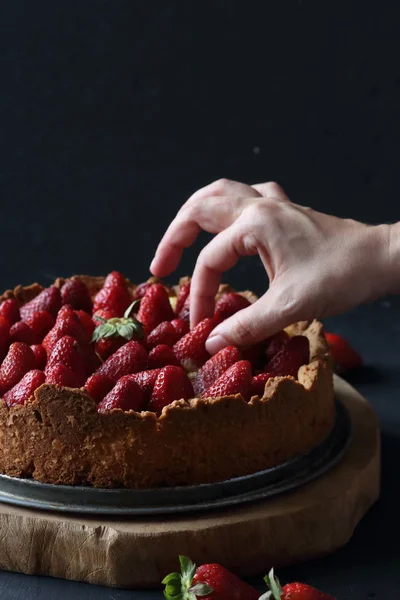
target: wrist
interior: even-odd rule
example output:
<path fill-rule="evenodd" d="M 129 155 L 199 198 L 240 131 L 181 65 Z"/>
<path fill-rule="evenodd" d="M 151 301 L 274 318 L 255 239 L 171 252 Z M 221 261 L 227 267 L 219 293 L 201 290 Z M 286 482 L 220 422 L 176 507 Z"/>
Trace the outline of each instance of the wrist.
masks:
<path fill-rule="evenodd" d="M 400 293 L 400 223 L 395 224 L 386 224 L 370 227 L 372 237 L 374 241 L 371 256 L 375 265 L 376 281 L 375 299 L 389 294 L 395 294 Z"/>

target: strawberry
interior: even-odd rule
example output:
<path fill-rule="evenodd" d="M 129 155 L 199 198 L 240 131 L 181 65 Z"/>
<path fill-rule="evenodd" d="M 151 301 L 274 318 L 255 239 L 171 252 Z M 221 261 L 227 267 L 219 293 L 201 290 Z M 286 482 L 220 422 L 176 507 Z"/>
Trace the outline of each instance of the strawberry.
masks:
<path fill-rule="evenodd" d="M 143 324 L 145 333 L 148 334 L 159 324 L 164 321 L 170 321 L 175 317 L 173 310 L 169 301 L 169 297 L 167 292 L 162 284 L 156 283 L 150 286 L 141 300 L 137 318 L 139 322 Z"/>
<path fill-rule="evenodd" d="M 1 365 L 0 372 L 0 388 L 3 392 L 9 390 L 17 384 L 28 371 L 35 370 L 36 366 L 36 362 L 35 357 L 30 347 L 26 344 L 22 342 L 14 342 L 11 345 L 6 356 Z"/>
<path fill-rule="evenodd" d="M 32 329 L 26 322 L 22 321 L 18 321 L 12 325 L 9 331 L 9 337 L 11 342 L 23 342 L 29 345 L 33 344 L 40 341 L 37 337 Z"/>
<path fill-rule="evenodd" d="M 250 306 L 250 302 L 243 296 L 237 293 L 233 292 L 227 292 L 221 296 L 218 300 L 215 305 L 214 315 L 214 319 L 216 324 L 221 322 L 234 314 L 240 310 Z"/>
<path fill-rule="evenodd" d="M 272 377 L 274 377 L 274 374 L 264 372 L 257 375 L 253 376 L 251 381 L 250 396 L 258 396 L 262 397 L 264 395 L 266 382 Z"/>
<path fill-rule="evenodd" d="M 151 395 L 153 391 L 154 385 L 161 368 L 154 369 L 143 371 L 129 376 L 137 383 L 144 393 L 146 401 L 150 400 Z"/>
<path fill-rule="evenodd" d="M 113 381 L 105 375 L 95 373 L 89 377 L 85 384 L 85 389 L 90 396 L 97 404 L 110 392 L 114 385 Z"/>
<path fill-rule="evenodd" d="M 147 345 L 150 349 L 160 344 L 166 345 L 172 347 L 176 341 L 178 341 L 179 337 L 177 332 L 171 321 L 163 321 L 153 329 L 147 338 Z"/>
<path fill-rule="evenodd" d="M 122 346 L 127 343 L 127 340 L 121 337 L 106 338 L 108 339 L 103 338 L 96 342 L 94 348 L 96 353 L 101 359 L 103 361 L 107 360 L 107 358 L 113 354 Z"/>
<path fill-rule="evenodd" d="M 50 286 L 49 288 L 46 288 L 30 301 L 21 307 L 20 310 L 21 319 L 26 321 L 28 318 L 36 312 L 43 310 L 50 312 L 55 318 L 61 306 L 61 297 L 60 290 L 54 286 Z"/>
<path fill-rule="evenodd" d="M 45 337 L 43 341 L 43 345 L 45 348 L 49 357 L 57 342 L 64 336 L 67 335 L 72 337 L 78 341 L 84 343 L 89 341 L 85 327 L 82 324 L 78 316 L 70 306 L 64 304 L 59 312 L 54 326 Z"/>
<path fill-rule="evenodd" d="M 199 323 L 173 346 L 174 353 L 183 366 L 188 370 L 194 370 L 198 367 L 202 366 L 210 356 L 205 347 L 205 343 L 215 324 L 212 318 L 206 318 Z"/>
<path fill-rule="evenodd" d="M 84 362 L 87 377 L 91 374 L 98 369 L 102 362 L 98 355 L 95 352 L 93 345 L 88 343 L 82 342 L 78 342 L 79 350 Z"/>
<path fill-rule="evenodd" d="M 155 382 L 148 408 L 149 410 L 160 414 L 163 408 L 171 403 L 175 400 L 186 399 L 193 395 L 190 382 L 188 378 L 181 367 L 169 365 L 161 369 Z"/>
<path fill-rule="evenodd" d="M 265 357 L 264 353 L 265 349 L 265 342 L 259 342 L 259 343 L 241 348 L 242 358 L 249 361 L 252 365 L 253 369 L 261 369 L 265 361 Z"/>
<path fill-rule="evenodd" d="M 81 388 L 81 383 L 76 376 L 72 370 L 63 364 L 57 363 L 46 369 L 46 383 L 67 387 L 74 388 Z"/>
<path fill-rule="evenodd" d="M 160 344 L 154 348 L 149 352 L 148 359 L 148 369 L 154 369 L 170 365 L 180 366 L 180 363 L 177 359 L 172 349 L 168 346 L 164 344 Z"/>
<path fill-rule="evenodd" d="M 47 359 L 47 355 L 45 350 L 43 346 L 40 344 L 33 344 L 35 345 L 31 345 L 31 349 L 35 357 L 36 364 L 36 368 L 40 370 L 44 370 L 46 363 Z"/>
<path fill-rule="evenodd" d="M 190 293 L 186 298 L 184 302 L 182 307 L 179 312 L 177 312 L 179 318 L 183 319 L 188 325 L 190 322 Z"/>
<path fill-rule="evenodd" d="M 183 319 L 179 318 L 175 319 L 174 319 L 170 322 L 174 329 L 175 329 L 177 336 L 177 340 L 178 340 L 189 332 L 190 328 L 188 322 Z"/>
<path fill-rule="evenodd" d="M 197 397 L 199 396 L 207 389 L 230 367 L 235 363 L 241 360 L 241 353 L 235 346 L 227 346 L 209 359 L 200 369 L 192 381 L 194 391 Z"/>
<path fill-rule="evenodd" d="M 86 379 L 86 371 L 84 361 L 80 352 L 78 343 L 72 336 L 65 335 L 57 342 L 49 357 L 45 371 L 46 377 L 53 366 L 59 364 L 63 365 L 72 371 L 76 378 L 79 387 L 83 386 Z"/>
<path fill-rule="evenodd" d="M 94 300 L 93 307 L 93 312 L 103 309 L 108 310 L 116 314 L 115 316 L 121 317 L 132 301 L 130 293 L 127 287 L 126 281 L 123 275 L 117 271 L 113 271 L 106 277 L 103 288 L 98 292 Z"/>
<path fill-rule="evenodd" d="M 12 298 L 3 301 L 0 305 L 0 316 L 6 319 L 11 325 L 20 320 L 20 312 L 18 303 L 16 299 Z"/>
<path fill-rule="evenodd" d="M 259 596 L 258 592 L 251 586 L 223 567 L 218 564 L 205 564 L 198 567 L 188 558 L 184 556 L 179 556 L 181 570 L 181 574 L 177 573 L 172 573 L 166 577 L 161 583 L 165 585 L 164 596 L 166 600 L 195 600 L 199 598 L 205 597 L 209 600 L 258 600 Z"/>
<path fill-rule="evenodd" d="M 85 329 L 88 339 L 91 339 L 96 326 L 92 318 L 88 313 L 83 310 L 75 310 L 75 312 L 79 319 L 81 323 Z"/>
<path fill-rule="evenodd" d="M 272 568 L 268 575 L 264 579 L 269 589 L 269 591 L 262 595 L 259 600 L 337 600 L 332 596 L 320 591 L 306 584 L 296 582 L 287 584 L 282 588 L 281 584 L 274 574 L 274 570 Z"/>
<path fill-rule="evenodd" d="M 136 287 L 133 294 L 135 299 L 139 299 L 143 298 L 143 297 L 147 291 L 147 289 L 153 284 L 150 282 L 143 282 Z"/>
<path fill-rule="evenodd" d="M 179 291 L 177 298 L 177 300 L 175 310 L 176 314 L 179 315 L 183 308 L 188 297 L 189 297 L 191 282 L 187 281 L 181 285 Z"/>
<path fill-rule="evenodd" d="M 10 327 L 10 322 L 4 317 L 0 316 L 0 362 L 4 358 L 7 352 L 9 341 L 10 343 L 10 333 L 9 335 Z"/>
<path fill-rule="evenodd" d="M 227 370 L 207 389 L 202 394 L 202 398 L 213 398 L 241 394 L 246 401 L 249 398 L 252 375 L 252 371 L 251 364 L 247 361 L 243 360 L 235 363 Z"/>
<path fill-rule="evenodd" d="M 103 322 L 118 316 L 114 310 L 99 309 L 92 313 L 92 318 L 96 326 Z"/>
<path fill-rule="evenodd" d="M 290 340 L 290 336 L 283 330 L 282 330 L 271 336 L 265 341 L 266 347 L 265 353 L 268 360 L 269 360 L 287 344 Z"/>
<path fill-rule="evenodd" d="M 25 322 L 30 327 L 34 334 L 37 341 L 37 343 L 42 341 L 46 334 L 51 330 L 55 323 L 55 320 L 51 313 L 45 310 L 41 310 L 36 312 L 32 315 L 27 318 Z"/>
<path fill-rule="evenodd" d="M 331 354 L 337 370 L 342 373 L 355 368 L 360 367 L 363 363 L 361 356 L 355 351 L 345 339 L 337 334 L 325 332 L 325 336 L 330 348 Z"/>
<path fill-rule="evenodd" d="M 98 405 L 98 411 L 103 412 L 118 408 L 125 411 L 133 410 L 136 411 L 140 411 L 144 404 L 144 394 L 141 389 L 140 386 L 128 375 L 119 379 L 117 383 Z"/>
<path fill-rule="evenodd" d="M 68 279 L 61 289 L 61 295 L 62 303 L 70 305 L 74 310 L 82 310 L 88 313 L 92 313 L 92 301 L 87 287 L 80 279 Z"/>
<path fill-rule="evenodd" d="M 297 377 L 298 371 L 301 366 L 309 362 L 309 339 L 305 336 L 299 335 L 291 337 L 287 343 L 273 356 L 264 368 L 264 372 L 268 372 L 276 375 Z"/>
<path fill-rule="evenodd" d="M 45 382 L 45 374 L 40 370 L 35 369 L 27 372 L 17 384 L 4 394 L 3 398 L 7 405 L 9 407 L 17 405 L 23 405 L 32 395 L 37 388 Z"/>
<path fill-rule="evenodd" d="M 147 352 L 141 344 L 135 341 L 130 341 L 120 348 L 113 354 L 98 368 L 96 372 L 102 374 L 106 375 L 112 379 L 115 384 L 122 376 L 132 373 L 140 372 L 147 368 Z"/>

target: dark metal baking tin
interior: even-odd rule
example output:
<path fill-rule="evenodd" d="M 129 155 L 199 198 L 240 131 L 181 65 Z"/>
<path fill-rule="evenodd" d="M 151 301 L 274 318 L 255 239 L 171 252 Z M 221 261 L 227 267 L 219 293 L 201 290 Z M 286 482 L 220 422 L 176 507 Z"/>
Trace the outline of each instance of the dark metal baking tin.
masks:
<path fill-rule="evenodd" d="M 344 455 L 352 437 L 352 427 L 349 414 L 341 402 L 336 401 L 337 413 L 334 427 L 329 435 L 321 444 L 308 454 L 286 462 L 278 466 L 249 475 L 235 478 L 217 483 L 141 490 L 131 489 L 102 489 L 90 487 L 47 484 L 28 479 L 21 479 L 0 475 L 0 502 L 32 508 L 67 513 L 82 513 L 94 515 L 123 516 L 151 516 L 214 510 L 229 507 L 236 507 L 243 504 L 273 497 L 296 488 L 314 479 L 333 467 Z"/>

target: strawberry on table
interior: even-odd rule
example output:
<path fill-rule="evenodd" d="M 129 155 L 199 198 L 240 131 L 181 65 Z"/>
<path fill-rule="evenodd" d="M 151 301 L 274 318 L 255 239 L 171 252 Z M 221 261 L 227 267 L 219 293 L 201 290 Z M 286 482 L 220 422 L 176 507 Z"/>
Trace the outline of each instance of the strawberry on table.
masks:
<path fill-rule="evenodd" d="M 111 390 L 98 405 L 98 411 L 103 412 L 118 408 L 125 411 L 133 410 L 136 411 L 140 411 L 144 404 L 144 394 L 139 385 L 128 375 L 121 378 Z"/>
<path fill-rule="evenodd" d="M 153 390 L 149 404 L 148 409 L 159 414 L 163 408 L 171 403 L 175 400 L 183 399 L 187 399 L 193 395 L 193 391 L 189 379 L 181 367 L 169 365 L 161 369 L 154 384 Z"/>
<path fill-rule="evenodd" d="M 0 370 L 0 389 L 3 393 L 16 385 L 28 371 L 35 370 L 36 366 L 36 359 L 29 345 L 22 342 L 14 342 L 11 345 L 6 356 L 1 365 Z"/>
<path fill-rule="evenodd" d="M 86 370 L 83 358 L 80 352 L 80 348 L 78 342 L 73 337 L 66 335 L 61 338 L 56 344 L 49 357 L 45 372 L 47 376 L 52 367 L 59 364 L 63 365 L 72 371 L 76 378 L 79 387 L 83 386 L 86 379 Z"/>
<path fill-rule="evenodd" d="M 30 301 L 21 307 L 20 310 L 21 319 L 25 321 L 36 312 L 43 310 L 45 310 L 51 313 L 55 318 L 61 306 L 61 296 L 60 291 L 56 286 L 51 286 L 46 288 Z"/>
<path fill-rule="evenodd" d="M 291 337 L 289 341 L 273 356 L 265 366 L 264 371 L 276 375 L 297 377 L 299 368 L 303 365 L 309 363 L 309 339 L 305 336 L 300 335 Z"/>
<path fill-rule="evenodd" d="M 74 310 L 82 310 L 88 313 L 92 313 L 92 301 L 87 287 L 80 279 L 68 279 L 61 289 L 61 293 L 62 303 L 70 305 Z"/>
<path fill-rule="evenodd" d="M 108 358 L 95 372 L 106 375 L 116 383 L 119 379 L 125 375 L 142 371 L 147 368 L 147 352 L 141 344 L 135 341 L 129 341 Z"/>
<path fill-rule="evenodd" d="M 266 593 L 261 596 L 259 600 L 337 600 L 332 596 L 320 591 L 306 584 L 296 582 L 287 584 L 282 587 L 278 579 L 275 577 L 273 568 L 264 579 L 269 589 Z"/>
<path fill-rule="evenodd" d="M 168 346 L 164 344 L 158 345 L 149 352 L 148 359 L 148 369 L 155 369 L 169 365 L 173 365 L 180 366 L 180 363 L 176 357 L 173 350 Z"/>
<path fill-rule="evenodd" d="M 110 378 L 105 375 L 95 373 L 87 379 L 84 387 L 87 392 L 91 397 L 97 404 L 109 393 L 114 386 L 113 382 Z"/>
<path fill-rule="evenodd" d="M 112 271 L 106 278 L 102 289 L 97 294 L 94 300 L 93 307 L 93 311 L 94 313 L 101 309 L 113 312 L 115 316 L 121 317 L 132 301 L 132 298 L 127 286 L 125 278 L 120 272 Z"/>
<path fill-rule="evenodd" d="M 227 292 L 220 297 L 217 301 L 215 305 L 214 314 L 214 319 L 216 324 L 221 322 L 234 314 L 240 310 L 250 306 L 250 302 L 243 296 L 237 293 L 233 292 Z"/>
<path fill-rule="evenodd" d="M 336 368 L 339 372 L 343 373 L 349 370 L 362 366 L 363 362 L 362 358 L 350 345 L 342 336 L 329 332 L 325 332 L 325 336 L 330 348 L 332 357 Z"/>
<path fill-rule="evenodd" d="M 241 360 L 241 352 L 234 346 L 227 346 L 210 358 L 206 362 L 197 373 L 195 377 L 192 379 L 192 383 L 195 394 L 199 396 L 207 389 L 230 367 L 235 363 Z"/>
<path fill-rule="evenodd" d="M 6 319 L 11 325 L 16 322 L 20 320 L 20 314 L 19 305 L 16 299 L 12 298 L 2 301 L 0 307 L 0 316 Z"/>
<path fill-rule="evenodd" d="M 188 333 L 175 343 L 173 347 L 174 353 L 186 370 L 191 371 L 202 366 L 210 356 L 205 347 L 205 343 L 215 325 L 213 318 L 206 318 L 199 323 Z"/>
<path fill-rule="evenodd" d="M 72 370 L 63 364 L 58 363 L 46 369 L 46 383 L 58 385 L 66 387 L 75 388 L 81 388 L 81 383 Z"/>
<path fill-rule="evenodd" d="M 27 372 L 17 384 L 4 394 L 3 398 L 9 408 L 10 407 L 18 404 L 22 405 L 29 399 L 37 388 L 45 382 L 45 374 L 40 370 L 35 369 Z"/>
<path fill-rule="evenodd" d="M 169 297 L 167 292 L 163 285 L 159 283 L 155 283 L 150 286 L 141 300 L 139 310 L 137 316 L 138 321 L 143 324 L 145 333 L 148 334 L 159 324 L 164 321 L 171 321 L 175 316 L 169 300 Z"/>
<path fill-rule="evenodd" d="M 252 374 L 252 369 L 249 361 L 242 360 L 235 363 L 228 369 L 207 389 L 202 393 L 201 397 L 206 398 L 213 398 L 241 394 L 245 400 L 249 399 Z"/>
<path fill-rule="evenodd" d="M 188 558 L 184 556 L 179 556 L 181 569 L 181 573 L 172 573 L 163 579 L 162 584 L 165 584 L 164 596 L 166 600 L 194 600 L 205 597 L 209 600 L 258 600 L 259 596 L 258 592 L 251 586 L 223 567 L 218 564 L 206 564 L 198 567 Z"/>

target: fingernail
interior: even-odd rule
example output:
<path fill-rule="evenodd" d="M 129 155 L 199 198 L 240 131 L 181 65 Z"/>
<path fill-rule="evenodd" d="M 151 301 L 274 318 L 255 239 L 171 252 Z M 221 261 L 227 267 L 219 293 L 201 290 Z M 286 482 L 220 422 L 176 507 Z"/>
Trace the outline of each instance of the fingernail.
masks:
<path fill-rule="evenodd" d="M 221 335 L 217 333 L 218 334 L 211 334 L 211 336 L 207 339 L 206 343 L 206 347 L 207 351 L 211 354 L 214 354 L 223 348 L 229 345 L 229 344 L 228 340 Z"/>

